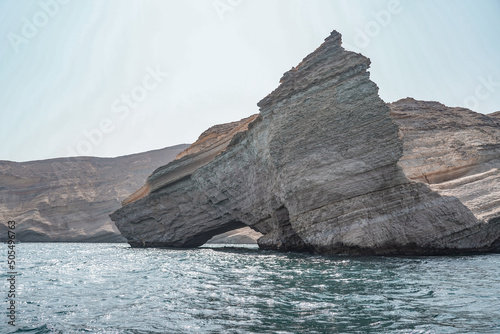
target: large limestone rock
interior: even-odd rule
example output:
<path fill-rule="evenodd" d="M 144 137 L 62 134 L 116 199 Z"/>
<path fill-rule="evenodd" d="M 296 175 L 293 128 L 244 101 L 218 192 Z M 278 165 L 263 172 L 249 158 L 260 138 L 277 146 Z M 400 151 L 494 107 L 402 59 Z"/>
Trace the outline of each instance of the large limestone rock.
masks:
<path fill-rule="evenodd" d="M 124 206 L 110 216 L 133 247 L 197 247 L 219 233 L 247 226 L 263 234 L 258 243 L 261 248 L 300 251 L 308 250 L 323 253 L 370 254 L 444 254 L 499 250 L 500 230 L 498 220 L 492 219 L 486 221 L 477 216 L 456 197 L 441 195 L 419 179 L 409 179 L 403 170 L 403 136 L 389 114 L 389 107 L 378 97 L 378 88 L 368 77 L 369 58 L 342 49 L 340 33 L 333 32 L 318 49 L 284 75 L 278 88 L 259 103 L 260 114 L 226 127 L 224 138 L 228 144 L 207 143 L 153 173 L 144 187 L 126 201 Z"/>
<path fill-rule="evenodd" d="M 500 218 L 500 121 L 495 118 L 495 114 L 483 115 L 464 108 L 451 108 L 437 102 L 424 102 L 408 98 L 390 104 L 391 116 L 398 125 L 404 144 L 404 154 L 399 163 L 409 179 L 428 183 L 431 189 L 443 195 L 456 197 L 472 211 L 477 219 L 486 223 Z"/>
<path fill-rule="evenodd" d="M 91 157 L 63 158 L 19 163 L 0 160 L 0 240 L 5 241 L 7 237 L 7 220 L 16 220 L 16 237 L 20 241 L 97 242 L 125 242 L 108 215 L 121 206 L 120 202 L 140 186 L 154 169 L 174 159 L 177 155 L 189 145 L 179 145 L 173 147 L 132 155 L 114 158 L 99 158 Z"/>

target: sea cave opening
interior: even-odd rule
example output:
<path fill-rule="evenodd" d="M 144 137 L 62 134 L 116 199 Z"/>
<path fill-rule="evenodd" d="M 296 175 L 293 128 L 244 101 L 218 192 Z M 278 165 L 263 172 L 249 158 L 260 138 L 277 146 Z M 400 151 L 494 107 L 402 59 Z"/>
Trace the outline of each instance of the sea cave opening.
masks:
<path fill-rule="evenodd" d="M 257 245 L 257 241 L 263 234 L 255 230 L 248 226 L 245 226 L 215 235 L 209 240 L 205 244 L 219 244 L 242 245 Z"/>
<path fill-rule="evenodd" d="M 240 221 L 232 221 L 215 229 L 209 230 L 195 236 L 190 242 L 194 247 L 204 245 L 226 244 L 230 244 L 234 245 L 243 244 L 249 245 L 253 244 L 257 244 L 257 239 L 263 235 Z"/>

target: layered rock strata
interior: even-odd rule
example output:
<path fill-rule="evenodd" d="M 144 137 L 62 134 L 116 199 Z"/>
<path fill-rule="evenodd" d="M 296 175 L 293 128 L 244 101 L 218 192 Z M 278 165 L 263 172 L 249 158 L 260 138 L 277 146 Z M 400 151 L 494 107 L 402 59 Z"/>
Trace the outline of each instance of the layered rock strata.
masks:
<path fill-rule="evenodd" d="M 247 225 L 263 235 L 258 241 L 260 248 L 288 251 L 311 251 L 334 254 L 439 254 L 499 251 L 500 229 L 493 219 L 488 223 L 478 218 L 457 197 L 441 195 L 419 179 L 410 180 L 399 163 L 403 153 L 403 143 L 396 125 L 389 116 L 389 107 L 378 97 L 378 88 L 368 77 L 369 58 L 342 49 L 340 34 L 334 31 L 320 47 L 282 77 L 280 86 L 259 103 L 260 114 L 249 119 L 246 128 L 230 134 L 230 143 L 221 150 L 211 151 L 211 145 L 181 158 L 155 171 L 150 177 L 143 191 L 110 216 L 133 247 L 197 247 L 217 234 Z"/>
<path fill-rule="evenodd" d="M 217 125 L 212 127 L 201 134 L 197 141 L 176 156 L 176 160 L 165 166 L 159 167 L 147 180 L 146 184 L 123 201 L 123 206 L 146 196 L 150 193 L 168 184 L 173 183 L 191 174 L 200 167 L 211 161 L 226 148 L 235 134 L 246 130 L 248 126 L 258 115 L 254 115 L 239 121 Z"/>
<path fill-rule="evenodd" d="M 408 179 L 428 183 L 431 189 L 443 195 L 456 197 L 469 208 L 478 220 L 488 223 L 500 218 L 500 123 L 494 114 L 486 115 L 480 114 L 464 108 L 451 108 L 437 102 L 424 102 L 408 98 L 390 104 L 391 116 L 398 125 L 404 144 L 403 156 L 399 162 Z"/>
<path fill-rule="evenodd" d="M 126 242 L 108 215 L 121 206 L 120 202 L 141 185 L 154 169 L 171 161 L 190 145 L 179 145 L 173 147 L 115 158 L 100 158 L 90 157 L 64 158 L 25 162 L 0 161 L 0 240 L 7 241 L 7 220 L 15 220 L 17 224 L 16 231 L 17 240 L 32 242 Z"/>

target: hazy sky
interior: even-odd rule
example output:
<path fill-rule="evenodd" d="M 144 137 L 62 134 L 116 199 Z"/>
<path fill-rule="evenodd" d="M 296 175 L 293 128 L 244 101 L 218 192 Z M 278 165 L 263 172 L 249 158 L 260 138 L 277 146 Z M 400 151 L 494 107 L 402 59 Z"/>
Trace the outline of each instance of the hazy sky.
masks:
<path fill-rule="evenodd" d="M 439 101 L 449 106 L 464 106 L 483 113 L 500 111 L 500 0 L 391 1 L 291 0 L 143 0 L 0 0 L 0 160 L 24 161 L 76 155 L 118 156 L 194 141 L 202 131 L 215 124 L 237 120 L 258 112 L 257 103 L 278 86 L 281 76 L 319 46 L 333 29 L 341 32 L 345 49 L 362 53 L 371 59 L 371 77 L 379 86 L 381 99 L 390 102 L 409 96 L 418 99 Z"/>

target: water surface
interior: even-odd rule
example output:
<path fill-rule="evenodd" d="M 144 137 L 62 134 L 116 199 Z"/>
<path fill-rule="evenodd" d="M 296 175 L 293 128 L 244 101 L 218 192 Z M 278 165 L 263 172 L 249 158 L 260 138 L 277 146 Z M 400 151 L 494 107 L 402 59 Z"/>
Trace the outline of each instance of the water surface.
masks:
<path fill-rule="evenodd" d="M 133 249 L 125 244 L 25 244 L 17 244 L 18 266 L 17 326 L 13 328 L 7 324 L 6 315 L 0 321 L 0 332 L 33 333 L 307 333 L 500 333 L 500 255 L 397 258 L 374 257 L 370 258 L 332 257 L 264 251 L 253 248 L 203 248 L 191 250 Z M 2 294 L 5 302 L 8 286 L 4 282 Z M 1 272 L 5 282 L 6 269 Z"/>

